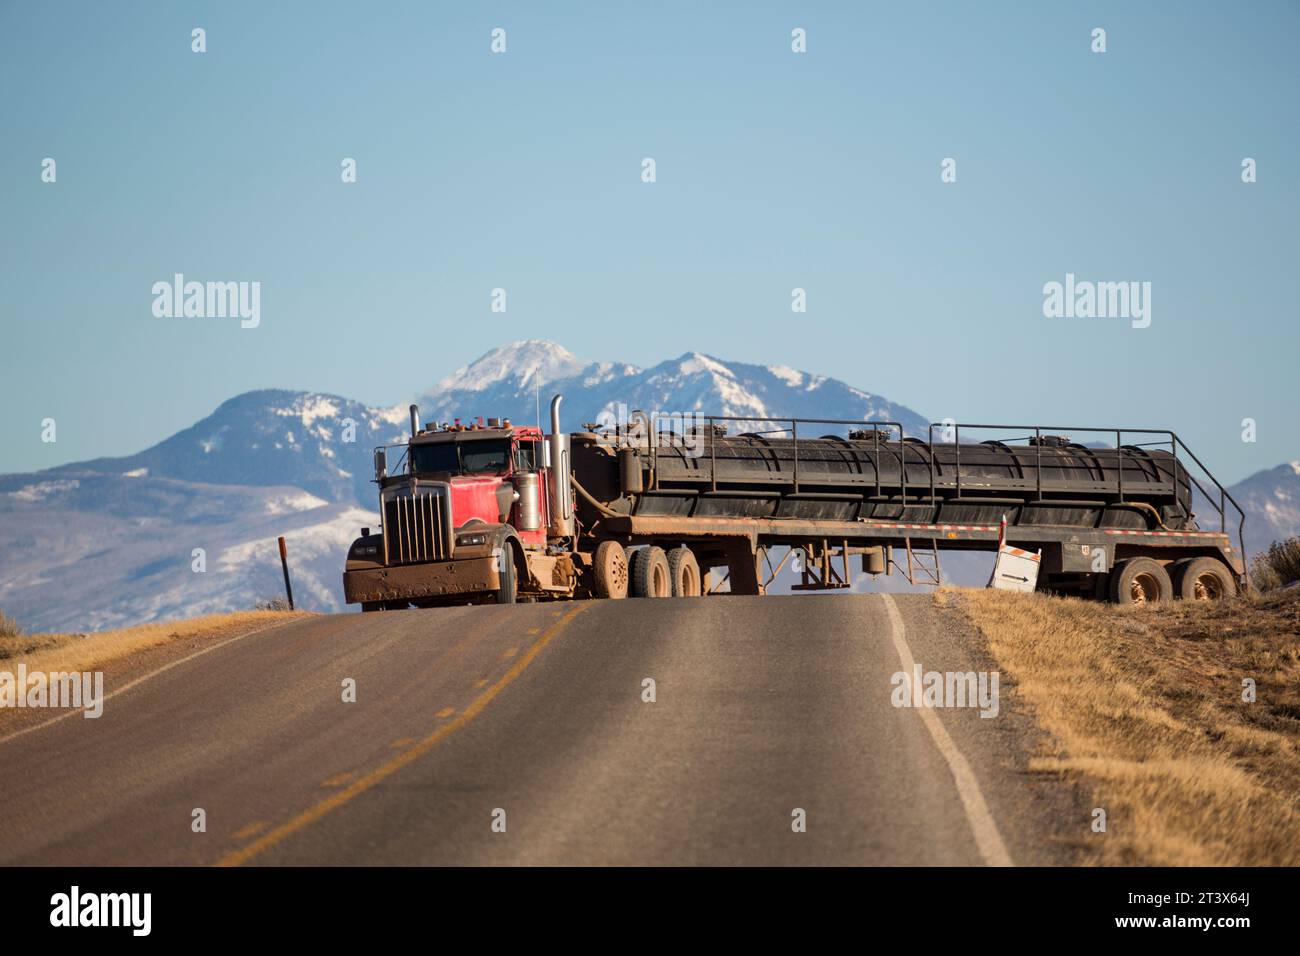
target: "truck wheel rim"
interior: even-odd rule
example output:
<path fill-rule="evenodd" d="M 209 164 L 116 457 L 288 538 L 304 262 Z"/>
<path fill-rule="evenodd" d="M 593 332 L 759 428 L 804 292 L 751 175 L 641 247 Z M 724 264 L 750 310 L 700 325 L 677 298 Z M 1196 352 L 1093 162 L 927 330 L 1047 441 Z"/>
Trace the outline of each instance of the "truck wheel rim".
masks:
<path fill-rule="evenodd" d="M 1157 583 L 1151 575 L 1144 574 L 1134 577 L 1130 589 L 1132 604 L 1144 604 L 1154 601 L 1159 592 Z"/>
<path fill-rule="evenodd" d="M 627 564 L 622 555 L 621 549 L 616 550 L 611 549 L 606 561 L 605 576 L 609 584 L 611 592 L 615 594 L 626 593 L 628 577 L 628 571 Z"/>
<path fill-rule="evenodd" d="M 1207 572 L 1197 577 L 1193 586 L 1193 595 L 1196 600 L 1207 601 L 1220 600 L 1223 595 L 1223 589 L 1221 583 L 1216 575 Z"/>
<path fill-rule="evenodd" d="M 699 594 L 699 583 L 693 568 L 686 566 L 682 572 L 682 594 L 688 596 L 695 596 Z"/>
<path fill-rule="evenodd" d="M 666 568 L 657 566 L 652 570 L 653 596 L 660 597 L 670 595 L 670 587 Z"/>

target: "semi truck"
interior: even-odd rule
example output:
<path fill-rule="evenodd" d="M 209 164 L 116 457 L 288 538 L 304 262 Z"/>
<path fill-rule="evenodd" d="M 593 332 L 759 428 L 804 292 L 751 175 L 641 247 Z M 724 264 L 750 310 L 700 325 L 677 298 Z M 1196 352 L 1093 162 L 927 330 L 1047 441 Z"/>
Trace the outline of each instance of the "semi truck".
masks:
<path fill-rule="evenodd" d="M 1220 600 L 1245 587 L 1244 512 L 1174 432 L 1161 430 L 940 423 L 918 438 L 896 422 L 692 416 L 690 428 L 672 430 L 682 419 L 635 412 L 624 422 L 564 433 L 560 423 L 561 395 L 550 403 L 550 432 L 495 417 L 421 426 L 417 405 L 410 408 L 410 439 L 374 450 L 382 526 L 363 529 L 348 551 L 343 579 L 346 600 L 369 612 L 450 604 L 765 594 L 788 561 L 797 576 L 796 591 L 850 589 L 859 575 L 901 574 L 911 583 L 941 583 L 941 552 L 1006 550 L 1033 555 L 1038 574 L 1029 587 L 1124 603 L 1160 603 L 1176 599 Z M 1078 432 L 1104 436 L 1105 441 L 1077 442 Z M 1228 521 L 1237 520 L 1237 547 L 1232 542 Z"/>

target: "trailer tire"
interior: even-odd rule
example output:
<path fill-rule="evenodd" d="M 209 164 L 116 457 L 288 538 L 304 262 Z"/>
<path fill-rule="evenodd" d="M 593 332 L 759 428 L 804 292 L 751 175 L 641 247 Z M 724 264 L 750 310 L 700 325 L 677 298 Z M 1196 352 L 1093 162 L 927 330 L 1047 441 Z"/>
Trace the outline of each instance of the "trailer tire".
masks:
<path fill-rule="evenodd" d="M 517 575 L 512 546 L 506 545 L 501 554 L 502 567 L 499 573 L 499 586 L 495 594 L 495 603 L 503 605 L 517 603 Z"/>
<path fill-rule="evenodd" d="M 633 596 L 659 598 L 672 596 L 671 579 L 666 555 L 662 548 L 652 545 L 638 549 L 633 553 L 631 563 L 631 588 Z"/>
<path fill-rule="evenodd" d="M 1109 585 L 1109 597 L 1112 602 L 1120 604 L 1161 604 L 1169 602 L 1173 596 L 1173 585 L 1169 574 L 1159 562 L 1149 557 L 1137 557 L 1124 560 L 1116 564 L 1111 574 Z"/>
<path fill-rule="evenodd" d="M 1174 596 L 1183 600 L 1215 601 L 1234 596 L 1237 590 L 1236 580 L 1224 563 L 1210 556 L 1180 560 L 1173 567 L 1172 579 Z"/>
<path fill-rule="evenodd" d="M 629 573 L 627 555 L 623 547 L 615 541 L 604 541 L 599 544 L 595 552 L 593 562 L 593 575 L 594 591 L 598 598 L 623 599 L 628 596 Z"/>
<path fill-rule="evenodd" d="M 671 585 L 672 597 L 699 597 L 702 593 L 700 568 L 693 552 L 685 546 L 669 550 L 666 555 Z"/>

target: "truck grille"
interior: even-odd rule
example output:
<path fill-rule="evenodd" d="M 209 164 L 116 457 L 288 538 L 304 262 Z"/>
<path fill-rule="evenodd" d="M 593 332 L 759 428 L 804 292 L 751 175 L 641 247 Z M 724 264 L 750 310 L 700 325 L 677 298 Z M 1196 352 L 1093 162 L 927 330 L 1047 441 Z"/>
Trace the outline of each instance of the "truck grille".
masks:
<path fill-rule="evenodd" d="M 420 493 L 390 499 L 384 503 L 384 530 L 385 564 L 405 564 L 448 559 L 451 555 L 448 543 L 446 500 L 443 494 Z"/>

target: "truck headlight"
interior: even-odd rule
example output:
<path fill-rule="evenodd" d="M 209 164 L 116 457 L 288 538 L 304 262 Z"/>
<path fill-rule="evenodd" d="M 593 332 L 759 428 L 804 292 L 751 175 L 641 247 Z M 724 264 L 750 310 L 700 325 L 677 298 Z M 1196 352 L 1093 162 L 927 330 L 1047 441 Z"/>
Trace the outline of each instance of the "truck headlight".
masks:
<path fill-rule="evenodd" d="M 467 534 L 457 535 L 456 542 L 457 546 L 478 546 L 487 544 L 487 535 L 481 533 L 477 534 Z"/>

